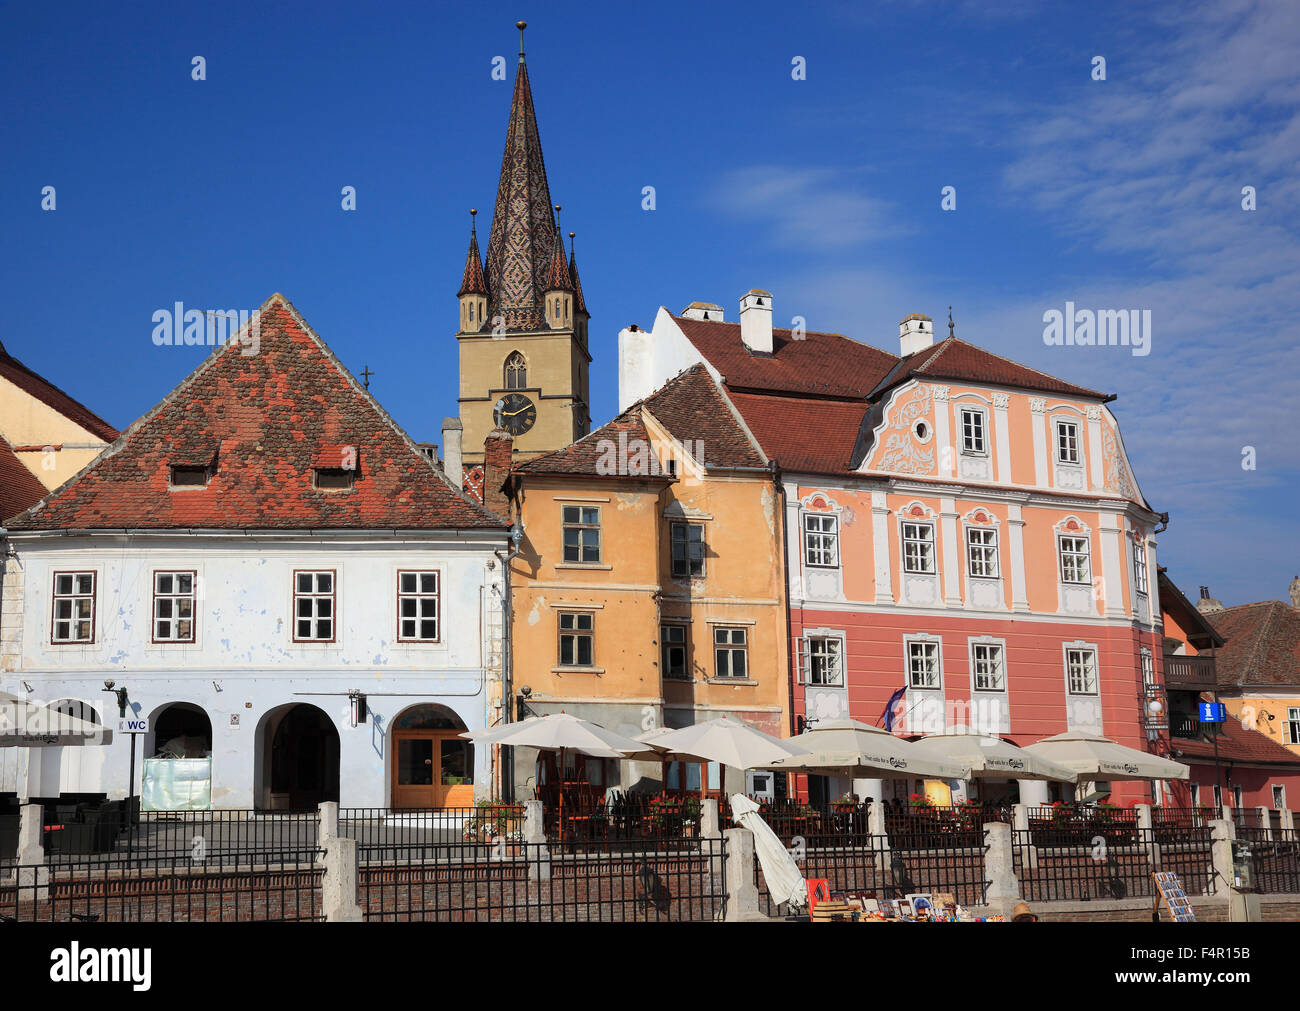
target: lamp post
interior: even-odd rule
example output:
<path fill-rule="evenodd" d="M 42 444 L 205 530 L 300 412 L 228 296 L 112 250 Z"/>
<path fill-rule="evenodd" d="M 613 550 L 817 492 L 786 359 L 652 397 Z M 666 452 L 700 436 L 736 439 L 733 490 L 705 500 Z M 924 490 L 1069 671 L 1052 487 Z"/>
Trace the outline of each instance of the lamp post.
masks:
<path fill-rule="evenodd" d="M 111 680 L 105 680 L 103 691 L 115 694 L 120 718 L 125 718 L 128 701 L 128 690 L 125 686 L 115 687 L 115 682 Z M 129 742 L 129 769 L 128 800 L 134 799 L 135 740 L 137 735 L 131 732 L 128 736 Z"/>

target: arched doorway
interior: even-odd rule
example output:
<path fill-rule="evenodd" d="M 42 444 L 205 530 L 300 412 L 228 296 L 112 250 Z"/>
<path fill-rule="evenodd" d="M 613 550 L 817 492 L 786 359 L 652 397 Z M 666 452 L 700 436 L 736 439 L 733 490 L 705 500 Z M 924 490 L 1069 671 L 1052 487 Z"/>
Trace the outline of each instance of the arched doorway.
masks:
<path fill-rule="evenodd" d="M 269 762 L 270 772 L 270 808 L 282 810 L 304 810 L 317 807 L 322 802 L 339 800 L 340 741 L 336 727 L 323 711 L 312 705 L 298 704 L 288 708 L 278 721 L 271 739 Z"/>
<path fill-rule="evenodd" d="M 152 721 L 153 753 L 145 757 L 175 759 L 198 758 L 210 758 L 212 750 L 212 731 L 211 722 L 204 709 L 189 703 L 172 703 L 156 714 Z"/>
<path fill-rule="evenodd" d="M 391 803 L 393 808 L 468 807 L 473 805 L 474 754 L 472 742 L 459 737 L 467 728 L 457 715 L 447 707 L 435 704 L 419 704 L 404 710 L 394 721 L 391 728 L 392 754 L 392 790 Z"/>

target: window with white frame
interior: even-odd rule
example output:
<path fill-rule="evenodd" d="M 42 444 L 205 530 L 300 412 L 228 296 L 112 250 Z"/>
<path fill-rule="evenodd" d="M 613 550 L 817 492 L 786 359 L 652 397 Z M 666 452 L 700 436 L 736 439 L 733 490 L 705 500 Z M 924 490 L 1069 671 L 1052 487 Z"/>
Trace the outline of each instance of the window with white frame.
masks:
<path fill-rule="evenodd" d="M 600 538 L 601 529 L 600 520 L 600 509 L 596 507 L 564 505 L 562 511 L 563 558 L 565 563 L 599 563 L 601 559 Z"/>
<path fill-rule="evenodd" d="M 158 642 L 191 643 L 195 641 L 194 617 L 195 593 L 195 573 L 191 571 L 154 571 L 153 613 L 153 641 Z"/>
<path fill-rule="evenodd" d="M 1006 677 L 1003 645 L 999 643 L 983 643 L 977 642 L 971 644 L 971 656 L 974 690 L 982 692 L 1006 692 Z"/>
<path fill-rule="evenodd" d="M 905 522 L 902 526 L 904 571 L 910 573 L 935 573 L 934 527 L 933 523 L 917 523 Z"/>
<path fill-rule="evenodd" d="M 398 640 L 408 642 L 436 642 L 439 638 L 440 602 L 439 571 L 435 570 L 423 571 L 399 571 L 398 576 L 398 613 L 399 617 Z"/>
<path fill-rule="evenodd" d="M 1194 808 L 1200 806 L 1200 785 L 1194 782 L 1190 784 L 1190 794 L 1191 804 Z"/>
<path fill-rule="evenodd" d="M 672 522 L 671 527 L 671 556 L 672 574 L 674 578 L 701 577 L 705 572 L 705 559 L 706 547 L 703 523 Z"/>
<path fill-rule="evenodd" d="M 967 527 L 969 573 L 972 577 L 985 578 L 997 578 L 999 574 L 997 530 L 990 527 Z"/>
<path fill-rule="evenodd" d="M 1149 650 L 1143 649 L 1140 652 L 1140 656 L 1142 679 L 1144 688 L 1151 689 L 1156 688 L 1153 655 Z"/>
<path fill-rule="evenodd" d="M 1059 541 L 1061 578 L 1062 582 L 1088 584 L 1091 578 L 1090 571 L 1090 546 L 1088 537 L 1060 536 Z"/>
<path fill-rule="evenodd" d="M 1285 784 L 1273 784 L 1271 788 L 1273 805 L 1274 809 L 1281 809 L 1286 807 L 1285 788 Z"/>
<path fill-rule="evenodd" d="M 1133 544 L 1134 580 L 1136 591 L 1144 594 L 1148 593 L 1148 573 L 1145 546 L 1140 540 L 1135 540 Z"/>
<path fill-rule="evenodd" d="M 810 566 L 823 567 L 835 567 L 839 565 L 838 552 L 838 519 L 834 515 L 822 513 L 804 513 L 804 533 L 805 563 Z"/>
<path fill-rule="evenodd" d="M 559 653 L 558 662 L 560 666 L 575 667 L 590 667 L 594 665 L 594 615 L 589 612 L 561 612 L 558 616 L 559 638 Z"/>
<path fill-rule="evenodd" d="M 747 629 L 738 627 L 715 627 L 714 632 L 715 656 L 715 675 L 719 678 L 746 678 L 748 674 L 747 653 Z"/>
<path fill-rule="evenodd" d="M 1244 807 L 1243 788 L 1240 784 L 1234 784 L 1232 788 L 1233 792 L 1233 807 L 1240 810 Z"/>
<path fill-rule="evenodd" d="M 54 576 L 51 642 L 56 643 L 89 643 L 94 641 L 96 588 L 96 573 L 92 571 L 78 572 L 56 572 Z"/>
<path fill-rule="evenodd" d="M 963 453 L 975 455 L 987 455 L 986 424 L 986 416 L 983 411 L 975 408 L 962 408 L 960 412 L 960 418 L 962 433 L 962 449 Z"/>
<path fill-rule="evenodd" d="M 1070 464 L 1076 464 L 1080 463 L 1079 440 L 1079 425 L 1073 421 L 1060 420 L 1056 422 L 1056 428 L 1057 458 L 1059 462 Z"/>
<path fill-rule="evenodd" d="M 942 688 L 940 644 L 936 641 L 916 640 L 908 640 L 907 644 L 908 674 L 908 686 L 915 689 L 938 690 Z"/>
<path fill-rule="evenodd" d="M 1099 693 L 1098 684 L 1096 654 L 1095 650 L 1090 648 L 1072 648 L 1066 649 L 1067 682 L 1069 695 L 1095 695 Z"/>
<path fill-rule="evenodd" d="M 1214 806 L 1217 812 L 1222 809 L 1223 805 L 1222 787 L 1216 784 L 1213 788 L 1213 794 Z"/>
<path fill-rule="evenodd" d="M 1300 744 L 1300 707 L 1291 707 L 1287 709 L 1288 715 L 1286 726 L 1287 742 L 1293 745 Z"/>
<path fill-rule="evenodd" d="M 666 624 L 661 626 L 661 661 L 663 677 L 674 679 L 684 679 L 689 677 L 687 662 L 687 646 L 688 630 L 686 624 Z"/>
<path fill-rule="evenodd" d="M 336 585 L 335 574 L 332 570 L 318 571 L 307 571 L 297 570 L 294 574 L 294 641 L 333 641 L 335 637 L 336 601 Z"/>
<path fill-rule="evenodd" d="M 825 636 L 809 636 L 807 640 L 807 683 L 811 685 L 839 687 L 843 687 L 842 653 L 843 645 L 841 638 Z"/>

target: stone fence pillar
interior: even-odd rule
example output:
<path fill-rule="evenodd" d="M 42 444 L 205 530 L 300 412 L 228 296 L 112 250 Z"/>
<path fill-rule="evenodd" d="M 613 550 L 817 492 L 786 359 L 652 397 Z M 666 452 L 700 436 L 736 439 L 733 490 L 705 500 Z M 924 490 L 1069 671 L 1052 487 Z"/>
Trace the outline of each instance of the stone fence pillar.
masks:
<path fill-rule="evenodd" d="M 883 873 L 889 872 L 891 868 L 891 855 L 886 822 L 886 810 L 883 801 L 875 801 L 868 806 L 868 832 L 872 839 L 872 843 L 875 852 L 878 869 Z"/>
<path fill-rule="evenodd" d="M 528 867 L 528 877 L 530 881 L 549 881 L 551 877 L 551 868 L 550 853 L 545 833 L 544 808 L 542 801 L 534 799 L 524 802 L 525 815 L 524 819 L 523 840 Z"/>
<path fill-rule="evenodd" d="M 716 799 L 708 798 L 703 801 L 701 806 L 700 835 L 703 839 L 721 839 L 719 803 Z"/>
<path fill-rule="evenodd" d="M 330 839 L 324 855 L 324 867 L 321 884 L 322 911 L 327 922 L 361 922 L 363 917 L 359 902 L 357 843 L 355 839 L 335 836 Z"/>
<path fill-rule="evenodd" d="M 1234 880 L 1231 844 L 1235 837 L 1234 827 L 1231 821 L 1223 819 L 1217 819 L 1210 822 L 1211 832 L 1211 852 L 1212 874 L 1210 894 L 1221 897 L 1230 894 Z"/>
<path fill-rule="evenodd" d="M 1150 865 L 1153 870 L 1158 870 L 1161 866 L 1162 854 L 1158 843 L 1155 838 L 1152 806 L 1145 804 L 1137 804 L 1134 809 L 1137 817 L 1138 843 L 1145 851 Z"/>
<path fill-rule="evenodd" d="M 318 817 L 317 850 L 322 851 L 327 850 L 332 839 L 338 837 L 338 818 L 339 806 L 337 802 L 322 802 L 318 807 Z M 317 862 L 323 864 L 325 859 L 323 854 L 317 857 Z"/>
<path fill-rule="evenodd" d="M 725 919 L 730 922 L 768 919 L 760 908 L 755 871 L 755 855 L 754 836 L 748 829 L 734 828 L 725 831 L 726 859 L 725 879 L 726 887 L 726 904 Z"/>
<path fill-rule="evenodd" d="M 1012 838 L 1012 827 L 1004 823 L 990 822 L 984 824 L 985 852 L 985 880 L 987 884 L 985 895 L 986 904 L 1008 917 L 1015 905 L 1021 901 L 1019 884 L 1014 871 L 1014 858 Z"/>
<path fill-rule="evenodd" d="M 1018 833 L 1025 844 L 1022 848 L 1022 859 L 1026 869 L 1036 869 L 1038 865 L 1038 858 L 1037 847 L 1032 844 L 1032 839 L 1030 835 L 1029 806 L 1020 802 L 1012 807 L 1013 820 L 1012 827 L 1015 833 Z"/>
<path fill-rule="evenodd" d="M 49 869 L 46 865 L 43 844 L 43 806 L 38 804 L 27 804 L 21 807 L 17 860 L 18 902 L 30 901 L 42 903 L 49 901 Z"/>

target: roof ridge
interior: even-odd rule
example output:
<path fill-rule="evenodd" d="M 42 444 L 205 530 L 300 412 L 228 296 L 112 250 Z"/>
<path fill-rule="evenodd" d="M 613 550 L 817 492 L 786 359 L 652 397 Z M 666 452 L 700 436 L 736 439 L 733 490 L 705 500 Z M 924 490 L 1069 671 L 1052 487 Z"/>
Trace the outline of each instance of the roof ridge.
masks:
<path fill-rule="evenodd" d="M 1023 369 L 1050 380 L 1067 385 L 1079 390 L 1084 390 L 1104 401 L 1108 395 L 1092 389 L 1073 383 L 992 351 L 984 347 L 954 336 L 945 339 L 943 343 L 954 342 L 959 342 L 965 346 L 993 357 L 999 360 Z"/>
<path fill-rule="evenodd" d="M 838 338 L 901 361 L 900 356 L 875 345 L 862 340 L 837 331 L 804 330 L 804 335 Z M 703 323 L 717 326 L 740 327 L 739 321 L 699 319 L 669 312 L 670 317 L 677 321 L 686 320 L 692 323 Z M 793 327 L 773 327 L 773 333 L 783 332 L 793 333 Z"/>
<path fill-rule="evenodd" d="M 443 470 L 427 457 L 408 435 L 355 378 L 285 296 L 276 291 L 262 303 L 254 317 L 240 329 L 238 335 L 218 346 L 188 375 L 157 404 L 137 418 L 119 437 L 72 477 L 20 515 L 37 514 L 53 497 L 69 492 L 97 466 L 124 450 L 140 429 L 187 391 L 231 348 L 244 346 L 243 335 L 255 319 L 260 320 L 261 314 L 277 304 L 302 331 L 351 390 L 406 447 L 433 474 L 460 499 L 495 524 L 504 526 L 499 517 L 454 486 Z"/>

